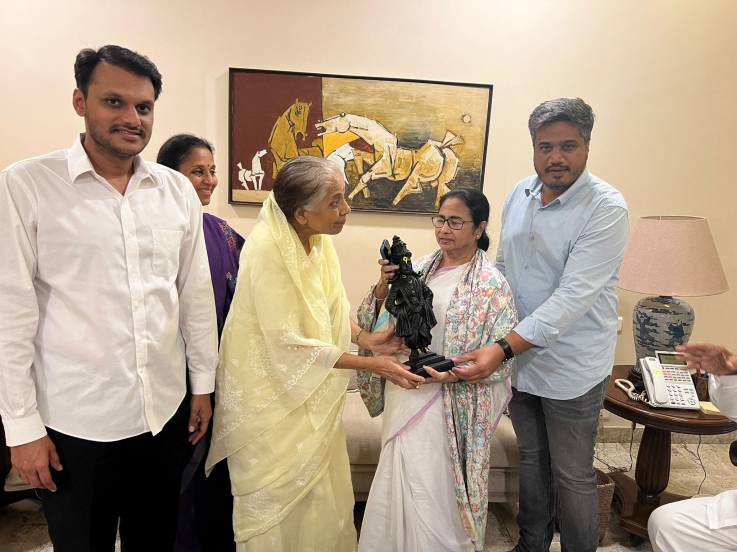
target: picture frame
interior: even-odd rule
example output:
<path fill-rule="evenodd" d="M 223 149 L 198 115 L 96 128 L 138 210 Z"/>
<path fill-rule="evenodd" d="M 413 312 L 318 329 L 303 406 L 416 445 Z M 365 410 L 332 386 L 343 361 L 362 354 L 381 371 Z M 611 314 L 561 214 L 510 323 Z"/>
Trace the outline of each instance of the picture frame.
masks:
<path fill-rule="evenodd" d="M 316 155 L 334 160 L 345 174 L 347 201 L 353 210 L 421 214 L 437 212 L 438 199 L 448 190 L 458 187 L 482 189 L 489 134 L 493 84 L 484 84 L 237 68 L 229 68 L 229 204 L 260 204 L 268 195 L 275 177 L 286 162 L 299 155 Z"/>

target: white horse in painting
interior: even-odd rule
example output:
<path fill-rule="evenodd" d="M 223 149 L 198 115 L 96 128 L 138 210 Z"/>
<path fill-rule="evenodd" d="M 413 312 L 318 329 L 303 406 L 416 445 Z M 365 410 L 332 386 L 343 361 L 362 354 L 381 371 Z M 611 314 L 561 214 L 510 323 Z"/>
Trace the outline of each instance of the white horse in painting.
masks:
<path fill-rule="evenodd" d="M 452 147 L 462 143 L 462 138 L 447 130 L 443 141 L 428 140 L 423 146 L 415 150 L 399 147 L 396 136 L 390 132 L 379 122 L 369 118 L 352 114 L 342 113 L 319 122 L 315 125 L 320 135 L 351 132 L 373 147 L 373 153 L 368 153 L 354 148 L 353 155 L 360 179 L 358 183 L 348 196 L 349 200 L 359 193 L 365 190 L 371 181 L 383 178 L 394 181 L 407 181 L 392 201 L 395 206 L 408 195 L 423 192 L 422 183 L 430 183 L 432 187 L 437 188 L 435 202 L 437 208 L 441 196 L 449 190 L 448 183 L 455 178 L 459 162 L 457 156 Z M 364 163 L 370 167 L 364 172 Z"/>

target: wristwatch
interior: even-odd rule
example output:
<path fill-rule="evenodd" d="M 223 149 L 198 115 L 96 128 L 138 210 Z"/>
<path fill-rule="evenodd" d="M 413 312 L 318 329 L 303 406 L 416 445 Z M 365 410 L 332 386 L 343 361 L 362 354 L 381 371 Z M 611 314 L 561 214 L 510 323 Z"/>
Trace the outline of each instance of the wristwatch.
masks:
<path fill-rule="evenodd" d="M 494 342 L 501 347 L 504 352 L 504 359 L 505 361 L 509 360 L 515 356 L 514 352 L 513 352 L 512 348 L 506 339 L 502 338 Z"/>

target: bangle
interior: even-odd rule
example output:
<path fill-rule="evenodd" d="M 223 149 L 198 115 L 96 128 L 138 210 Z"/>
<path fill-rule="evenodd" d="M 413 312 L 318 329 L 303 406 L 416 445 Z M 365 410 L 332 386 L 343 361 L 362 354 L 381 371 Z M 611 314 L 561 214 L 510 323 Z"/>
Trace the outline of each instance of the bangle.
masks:
<path fill-rule="evenodd" d="M 356 335 L 355 344 L 360 347 L 359 338 L 361 334 L 364 330 L 363 328 L 360 328 L 358 333 Z"/>
<path fill-rule="evenodd" d="M 515 356 L 514 352 L 512 348 L 506 339 L 502 338 L 494 342 L 500 346 L 504 353 L 504 359 L 505 361 L 509 360 Z"/>
<path fill-rule="evenodd" d="M 378 290 L 379 285 L 378 285 L 374 287 L 374 291 L 373 294 L 375 299 L 381 301 L 382 301 L 387 297 L 388 293 L 388 288 L 387 291 L 383 297 L 379 297 L 376 292 L 377 288 Z"/>

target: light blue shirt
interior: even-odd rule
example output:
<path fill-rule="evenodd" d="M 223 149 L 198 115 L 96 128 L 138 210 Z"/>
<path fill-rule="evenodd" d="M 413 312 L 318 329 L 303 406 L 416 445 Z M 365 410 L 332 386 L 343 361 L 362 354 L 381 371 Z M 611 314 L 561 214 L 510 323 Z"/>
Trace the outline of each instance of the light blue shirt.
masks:
<path fill-rule="evenodd" d="M 568 190 L 544 207 L 541 202 L 541 182 L 536 175 L 520 181 L 507 199 L 503 210 L 501 234 L 496 263 L 512 288 L 520 320 L 514 331 L 535 347 L 516 356 L 511 382 L 516 389 L 542 397 L 565 400 L 584 394 L 611 373 L 617 334 L 617 300 L 615 285 L 628 237 L 628 211 L 622 194 L 602 180 L 585 170 Z"/>

